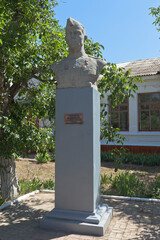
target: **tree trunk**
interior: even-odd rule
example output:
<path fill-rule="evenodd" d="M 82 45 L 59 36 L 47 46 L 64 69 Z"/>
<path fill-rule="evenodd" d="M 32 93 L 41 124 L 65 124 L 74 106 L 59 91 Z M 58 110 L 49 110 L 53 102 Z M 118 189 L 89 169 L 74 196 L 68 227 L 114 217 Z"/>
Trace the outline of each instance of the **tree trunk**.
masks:
<path fill-rule="evenodd" d="M 1 185 L 2 199 L 11 199 L 17 196 L 19 191 L 18 178 L 17 180 L 16 167 L 15 162 L 13 156 L 11 159 L 7 159 L 3 158 L 0 159 L 0 169 L 1 181 Z"/>

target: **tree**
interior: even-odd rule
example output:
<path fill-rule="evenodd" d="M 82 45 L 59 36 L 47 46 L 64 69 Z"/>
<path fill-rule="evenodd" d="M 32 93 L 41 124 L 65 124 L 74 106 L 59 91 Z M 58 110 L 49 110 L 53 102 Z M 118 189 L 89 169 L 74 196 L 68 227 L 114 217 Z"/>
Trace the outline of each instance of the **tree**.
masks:
<path fill-rule="evenodd" d="M 102 69 L 101 73 L 102 77 L 98 81 L 98 89 L 101 94 L 101 98 L 105 98 L 106 94 L 110 91 L 110 99 L 112 103 L 112 107 L 114 107 L 124 101 L 124 100 L 126 96 L 130 97 L 134 97 L 132 93 L 137 91 L 138 88 L 136 84 L 138 82 L 142 82 L 142 79 L 139 77 L 131 77 L 130 74 L 131 69 L 126 72 L 124 68 L 117 68 L 117 65 L 113 63 L 107 63 L 106 67 Z M 103 103 L 101 103 L 101 139 L 106 139 L 107 142 L 111 141 L 123 144 L 124 137 L 120 134 L 119 133 L 119 129 L 117 128 L 113 128 L 110 124 L 107 117 L 109 114 L 106 109 L 107 104 Z M 92 55 L 96 57 L 100 57 L 103 58 L 102 51 L 104 49 L 103 45 L 102 45 L 98 43 L 94 43 L 92 39 L 88 39 L 85 44 L 85 50 L 88 55 Z"/>
<path fill-rule="evenodd" d="M 157 8 L 153 7 L 150 8 L 151 11 L 150 12 L 151 15 L 155 17 L 155 21 L 152 23 L 156 26 L 157 26 L 158 33 L 160 30 L 160 4 Z"/>
<path fill-rule="evenodd" d="M 56 2 L 53 0 L 2 0 L 0 4 L 1 11 L 0 20 L 0 69 L 0 110 L 1 114 L 0 119 L 0 148 L 0 160 L 1 190 L 3 199 L 15 197 L 18 193 L 19 189 L 14 158 L 17 155 L 25 155 L 25 153 L 34 150 L 39 151 L 45 151 L 54 146 L 54 136 L 51 129 L 54 128 L 55 100 L 56 81 L 50 67 L 53 62 L 61 59 L 68 55 L 65 39 L 64 29 L 60 26 L 55 18 L 54 9 Z M 125 95 L 131 95 L 131 91 L 135 91 L 137 87 L 133 78 L 129 78 L 129 71 L 125 73 L 122 69 L 117 69 L 116 64 L 108 64 L 108 67 L 102 70 L 103 78 L 97 83 L 102 96 L 102 98 L 109 89 L 115 102 L 120 103 L 123 99 Z M 105 104 L 103 104 L 101 113 L 103 122 L 102 132 L 102 136 L 110 140 L 116 139 L 120 141 L 116 130 L 109 125 L 105 117 L 107 113 L 105 109 Z M 98 57 L 102 57 L 102 52 L 103 46 L 88 39 L 85 45 L 86 53 Z M 35 121 L 42 118 L 46 118 L 50 120 L 52 124 L 50 128 L 46 128 L 38 129 L 35 125 Z M 38 85 L 31 84 L 29 80 L 35 78 L 40 81 Z"/>
<path fill-rule="evenodd" d="M 19 155 L 23 154 L 27 151 L 32 150 L 37 150 L 37 147 L 42 143 L 42 139 L 46 139 L 47 145 L 49 140 L 53 141 L 48 133 L 48 130 L 43 129 L 39 132 L 34 123 L 35 119 L 43 117 L 53 118 L 55 96 L 54 91 L 56 87 L 56 82 L 52 80 L 54 76 L 49 67 L 54 61 L 58 61 L 66 55 L 67 49 L 64 37 L 64 30 L 59 26 L 58 22 L 54 17 L 53 7 L 57 4 L 54 0 L 46 1 L 48 0 L 2 0 L 0 4 L 1 11 L 0 20 L 0 93 L 0 106 L 1 116 L 0 121 L 1 127 L 0 131 L 1 137 L 0 141 L 1 145 L 0 157 L 1 189 L 3 198 L 11 198 L 17 195 L 19 189 L 16 174 L 14 158 L 15 153 Z M 38 87 L 32 86 L 28 86 L 28 81 L 36 76 L 41 82 Z M 18 92 L 21 99 L 21 105 L 15 98 Z M 51 109 L 51 101 L 53 105 Z"/>

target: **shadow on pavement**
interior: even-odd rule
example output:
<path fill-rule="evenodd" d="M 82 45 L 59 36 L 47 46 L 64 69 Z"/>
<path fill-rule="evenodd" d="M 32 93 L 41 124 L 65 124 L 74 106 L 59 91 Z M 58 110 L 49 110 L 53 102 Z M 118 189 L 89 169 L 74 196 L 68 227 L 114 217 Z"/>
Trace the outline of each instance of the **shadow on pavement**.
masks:
<path fill-rule="evenodd" d="M 126 228 L 128 228 L 128 232 L 134 230 L 132 231 L 137 231 L 137 236 L 136 238 L 129 236 L 131 237 L 127 239 L 133 239 L 135 240 L 140 239 L 147 240 L 154 239 L 159 240 L 160 238 L 160 203 L 146 202 L 134 201 L 114 200 L 109 199 L 111 200 L 102 200 L 106 203 L 114 208 L 114 217 L 116 217 L 118 222 L 122 222 L 120 223 L 126 222 Z"/>
<path fill-rule="evenodd" d="M 38 194 L 33 197 L 22 202 L 13 205 L 3 210 L 0 214 L 0 240 L 32 240 L 71 239 L 99 239 L 99 237 L 90 238 L 86 236 L 75 235 L 71 235 L 59 232 L 50 232 L 39 228 L 39 220 L 49 211 L 54 207 L 54 194 L 47 195 L 43 194 L 43 199 L 42 195 Z M 111 200 L 102 200 L 110 206 L 114 208 L 114 217 L 106 234 L 104 237 L 100 237 L 100 239 L 108 239 L 111 233 L 118 233 L 122 235 L 122 238 L 116 238 L 118 239 L 133 239 L 135 240 L 140 239 L 145 240 L 156 239 L 156 240 L 160 239 L 160 203 L 141 202 L 133 201 Z M 132 236 L 132 233 L 136 233 L 136 237 Z M 128 238 L 126 235 L 128 231 Z"/>
<path fill-rule="evenodd" d="M 56 239 L 65 235 L 63 233 L 49 232 L 48 232 L 39 228 L 39 221 L 48 211 L 44 210 L 45 206 L 50 205 L 51 201 L 41 201 L 33 198 L 30 202 L 30 207 L 26 202 L 28 201 L 17 203 L 3 210 L 0 214 L 0 240 L 45 240 Z M 52 200 L 52 205 L 54 203 Z"/>

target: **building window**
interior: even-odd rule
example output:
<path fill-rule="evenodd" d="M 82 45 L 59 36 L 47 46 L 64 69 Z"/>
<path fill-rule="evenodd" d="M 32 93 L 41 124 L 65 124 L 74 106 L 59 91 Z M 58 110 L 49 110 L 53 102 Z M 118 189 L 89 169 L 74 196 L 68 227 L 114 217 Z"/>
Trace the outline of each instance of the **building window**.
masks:
<path fill-rule="evenodd" d="M 129 129 L 129 101 L 127 96 L 124 101 L 120 104 L 119 104 L 115 107 L 113 108 L 111 103 L 110 105 L 110 123 L 114 128 L 118 128 L 122 131 L 128 131 Z"/>
<path fill-rule="evenodd" d="M 158 93 L 152 93 L 138 94 L 139 113 L 139 130 L 142 131 L 160 131 L 160 92 Z"/>

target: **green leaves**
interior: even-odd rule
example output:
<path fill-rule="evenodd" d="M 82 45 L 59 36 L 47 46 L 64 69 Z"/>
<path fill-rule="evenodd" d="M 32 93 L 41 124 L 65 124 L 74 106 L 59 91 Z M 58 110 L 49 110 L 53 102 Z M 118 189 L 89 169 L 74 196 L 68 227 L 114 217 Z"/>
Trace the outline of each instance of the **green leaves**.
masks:
<path fill-rule="evenodd" d="M 160 4 L 157 8 L 153 7 L 150 8 L 150 16 L 151 14 L 154 18 L 155 16 L 155 21 L 152 23 L 156 26 L 157 26 L 158 33 L 160 30 Z"/>
<path fill-rule="evenodd" d="M 102 50 L 104 50 L 104 46 L 100 44 L 97 42 L 94 43 L 92 37 L 91 39 L 87 39 L 85 43 L 85 52 L 89 55 L 91 55 L 95 57 L 102 58 L 103 58 L 102 54 Z"/>
<path fill-rule="evenodd" d="M 0 121 L 2 127 L 1 136 L 1 156 L 10 157 L 14 153 L 21 155 L 33 150 L 40 151 L 41 148 L 54 148 L 54 137 L 51 133 L 54 128 L 55 100 L 55 95 L 56 83 L 54 80 L 54 74 L 49 67 L 52 63 L 61 59 L 67 55 L 67 46 L 66 48 L 64 29 L 58 23 L 54 16 L 54 7 L 57 3 L 52 0 L 48 1 L 44 0 L 39 1 L 35 0 L 18 0 L 14 1 L 10 0 L 2 0 L 0 4 L 1 11 L 0 20 L 1 43 L 0 54 L 0 62 L 2 77 L 2 87 L 0 90 L 2 109 L 2 118 Z M 39 131 L 35 125 L 36 119 L 50 119 L 50 125 Z M 29 81 L 34 78 L 39 79 L 41 81 L 33 85 Z"/>
<path fill-rule="evenodd" d="M 2 127 L 1 154 L 6 157 L 10 157 L 14 153 L 21 155 L 33 150 L 40 152 L 44 149 L 46 151 L 53 146 L 54 150 L 54 136 L 50 133 L 54 130 L 55 108 L 55 98 L 56 82 L 54 74 L 50 67 L 53 62 L 60 60 L 68 55 L 68 48 L 65 39 L 65 30 L 60 26 L 55 18 L 54 7 L 57 3 L 53 0 L 43 0 L 39 1 L 35 0 L 2 0 L 0 4 L 1 11 L 0 18 L 0 31 L 1 35 L 0 46 L 0 61 L 2 85 L 0 90 L 2 109 L 2 118 L 0 121 Z M 135 79 L 129 77 L 129 71 L 125 72 L 124 69 L 117 69 L 116 65 L 108 63 L 106 68 L 102 69 L 101 73 L 103 77 L 98 83 L 98 87 L 103 99 L 109 91 L 111 95 L 111 100 L 115 105 L 123 101 L 126 95 L 130 96 L 137 88 Z M 107 107 L 103 102 L 101 114 L 102 123 L 101 132 L 101 137 L 110 141 L 116 141 L 122 144 L 123 137 L 118 133 L 119 129 L 115 129 L 110 126 L 107 118 L 108 116 Z M 92 41 L 92 39 L 88 39 L 85 43 L 85 50 L 88 55 L 102 58 L 102 52 L 104 48 L 101 44 Z M 50 122 L 49 125 L 40 130 L 34 125 L 38 118 L 44 123 L 47 118 Z M 36 78 L 40 82 L 35 82 Z"/>
<path fill-rule="evenodd" d="M 107 142 L 116 142 L 122 144 L 123 144 L 124 137 L 120 135 L 119 131 L 121 131 L 117 128 L 113 128 L 109 123 L 109 119 L 108 108 L 105 100 L 106 96 L 110 98 L 110 101 L 113 107 L 123 102 L 126 96 L 131 97 L 129 96 L 133 96 L 132 92 L 136 92 L 137 88 L 136 82 L 137 83 L 138 81 L 142 82 L 140 78 L 136 78 L 130 77 L 130 71 L 125 71 L 125 69 L 123 68 L 117 68 L 116 64 L 108 63 L 107 64 L 101 71 L 102 78 L 98 81 L 98 88 L 101 94 L 101 103 L 102 101 L 101 108 L 101 137 L 102 139 L 106 139 Z"/>

